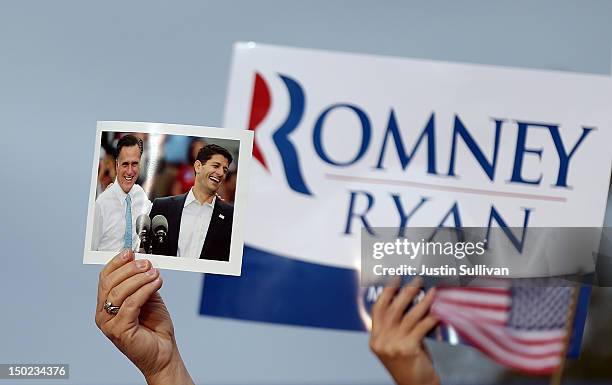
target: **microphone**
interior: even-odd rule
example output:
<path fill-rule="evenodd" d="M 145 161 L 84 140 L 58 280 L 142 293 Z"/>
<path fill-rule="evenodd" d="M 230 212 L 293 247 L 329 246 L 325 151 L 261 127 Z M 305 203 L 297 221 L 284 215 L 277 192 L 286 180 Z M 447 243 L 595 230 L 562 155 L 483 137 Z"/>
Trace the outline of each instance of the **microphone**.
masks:
<path fill-rule="evenodd" d="M 151 220 L 147 214 L 142 214 L 137 218 L 136 223 L 136 231 L 140 239 L 140 247 L 138 252 L 147 254 L 151 252 L 150 246 L 151 244 L 151 239 L 150 235 L 151 229 Z"/>
<path fill-rule="evenodd" d="M 156 215 L 152 220 L 152 224 L 151 226 L 153 235 L 152 244 L 152 254 L 163 255 L 168 255 L 167 248 L 167 244 L 168 222 L 166 218 L 162 215 Z"/>

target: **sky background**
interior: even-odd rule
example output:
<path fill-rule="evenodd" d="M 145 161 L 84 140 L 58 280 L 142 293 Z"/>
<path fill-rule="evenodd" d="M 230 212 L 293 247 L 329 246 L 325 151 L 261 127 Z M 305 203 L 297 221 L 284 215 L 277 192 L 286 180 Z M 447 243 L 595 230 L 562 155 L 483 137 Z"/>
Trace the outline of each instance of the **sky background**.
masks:
<path fill-rule="evenodd" d="M 99 266 L 82 266 L 88 192 L 97 120 L 146 121 L 221 126 L 233 42 L 243 41 L 381 55 L 604 74 L 610 74 L 612 2 L 606 1 L 299 1 L 22 1 L 3 0 L 0 4 L 0 157 L 1 203 L 0 240 L 2 244 L 0 334 L 0 363 L 70 363 L 72 384 L 143 384 L 142 376 L 97 329 L 93 321 Z M 164 271 L 163 295 L 172 314 L 182 355 L 197 382 L 214 384 L 390 384 L 390 378 L 367 349 L 367 334 L 280 326 L 202 317 L 198 315 L 202 281 L 200 274 Z M 499 368 L 469 349 L 432 346 L 444 380 L 463 383 L 491 381 L 499 376 Z"/>

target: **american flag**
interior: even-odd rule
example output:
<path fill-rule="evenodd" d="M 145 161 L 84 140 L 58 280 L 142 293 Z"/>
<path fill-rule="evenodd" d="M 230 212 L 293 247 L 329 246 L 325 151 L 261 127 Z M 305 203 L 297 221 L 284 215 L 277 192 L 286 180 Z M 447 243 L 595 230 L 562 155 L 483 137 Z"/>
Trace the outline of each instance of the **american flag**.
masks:
<path fill-rule="evenodd" d="M 467 287 L 439 288 L 431 311 L 444 323 L 452 327 L 466 341 L 496 361 L 514 369 L 532 374 L 551 374 L 561 365 L 568 335 L 567 325 L 569 308 L 572 300 L 572 287 L 507 287 Z"/>

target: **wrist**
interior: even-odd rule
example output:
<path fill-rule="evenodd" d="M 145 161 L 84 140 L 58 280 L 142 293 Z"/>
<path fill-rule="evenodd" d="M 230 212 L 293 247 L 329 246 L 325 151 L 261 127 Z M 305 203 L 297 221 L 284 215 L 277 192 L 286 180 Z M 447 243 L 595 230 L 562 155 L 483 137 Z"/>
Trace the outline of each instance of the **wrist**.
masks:
<path fill-rule="evenodd" d="M 440 385 L 440 380 L 437 374 L 434 370 L 430 371 L 417 370 L 416 368 L 404 359 L 399 360 L 383 361 L 385 367 L 393 379 L 396 385 Z"/>
<path fill-rule="evenodd" d="M 189 373 L 186 368 L 178 350 L 176 350 L 168 364 L 164 368 L 154 373 L 147 374 L 143 373 L 146 381 L 148 385 L 166 385 L 170 384 L 175 385 L 193 385 L 194 383 Z"/>

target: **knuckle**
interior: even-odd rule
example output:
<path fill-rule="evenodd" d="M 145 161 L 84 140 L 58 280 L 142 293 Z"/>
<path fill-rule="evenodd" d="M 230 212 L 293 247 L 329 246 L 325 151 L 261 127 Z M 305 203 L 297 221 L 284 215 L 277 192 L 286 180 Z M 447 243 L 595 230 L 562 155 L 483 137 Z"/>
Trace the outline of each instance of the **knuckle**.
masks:
<path fill-rule="evenodd" d="M 380 354 L 384 357 L 390 359 L 392 359 L 397 358 L 398 354 L 397 353 L 397 348 L 388 346 L 383 349 L 382 350 Z"/>
<path fill-rule="evenodd" d="M 140 269 L 136 263 L 138 262 L 135 260 L 133 261 L 131 261 L 128 266 L 129 266 L 130 272 L 133 273 L 138 272 Z"/>
<path fill-rule="evenodd" d="M 418 348 L 418 346 L 413 339 L 411 339 L 401 346 L 401 351 L 402 355 L 407 356 L 414 354 L 414 353 Z"/>
<path fill-rule="evenodd" d="M 109 298 L 108 300 L 110 301 L 110 298 L 116 298 L 114 299 L 120 298 L 120 294 L 118 291 L 117 287 L 113 287 L 109 292 L 108 297 Z M 113 305 L 115 305 L 114 302 Z"/>
<path fill-rule="evenodd" d="M 398 344 L 392 348 L 389 355 L 393 358 L 399 358 L 403 359 L 407 358 L 412 357 L 415 355 L 415 350 L 412 344 Z"/>
<path fill-rule="evenodd" d="M 395 346 L 390 346 L 392 347 L 387 347 L 384 352 L 385 356 L 389 358 L 397 358 L 399 355 L 399 349 Z"/>
<path fill-rule="evenodd" d="M 369 339 L 368 342 L 370 347 L 372 347 L 379 339 L 378 335 L 374 334 L 371 334 Z"/>
<path fill-rule="evenodd" d="M 377 355 L 383 357 L 388 357 L 390 352 L 390 348 L 388 343 L 386 343 L 383 339 L 379 338 L 377 338 L 370 341 L 370 349 Z"/>
<path fill-rule="evenodd" d="M 406 346 L 400 346 L 402 347 L 398 347 L 396 353 L 397 357 L 406 358 L 411 357 L 414 355 L 413 351 L 410 347 Z"/>
<path fill-rule="evenodd" d="M 385 358 L 386 359 L 394 359 L 398 357 L 397 351 L 396 347 L 384 346 L 379 349 L 377 354 L 381 357 Z"/>
<path fill-rule="evenodd" d="M 413 299 L 420 291 L 420 287 L 408 286 L 403 290 L 405 290 L 405 294 L 409 299 Z"/>
<path fill-rule="evenodd" d="M 100 279 L 100 287 L 103 292 L 108 292 L 110 289 L 110 283 L 108 279 L 104 277 Z"/>
<path fill-rule="evenodd" d="M 380 346 L 377 340 L 373 339 L 370 339 L 369 343 L 369 347 L 371 351 L 377 354 L 380 352 Z"/>
<path fill-rule="evenodd" d="M 135 307 L 136 307 L 136 302 L 134 298 L 130 296 L 131 297 L 126 298 L 121 306 L 131 309 Z"/>

